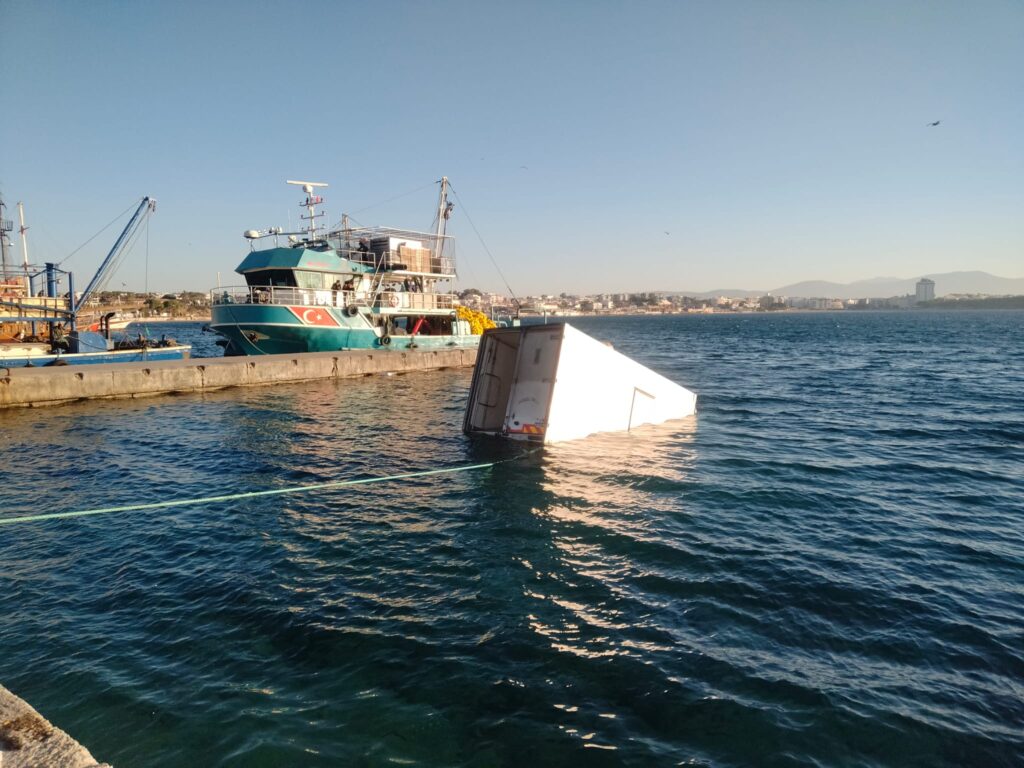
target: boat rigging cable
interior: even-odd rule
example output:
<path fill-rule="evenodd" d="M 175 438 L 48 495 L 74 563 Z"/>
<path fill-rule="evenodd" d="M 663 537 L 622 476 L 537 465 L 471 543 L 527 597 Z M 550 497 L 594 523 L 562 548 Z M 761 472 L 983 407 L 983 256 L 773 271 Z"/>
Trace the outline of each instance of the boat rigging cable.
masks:
<path fill-rule="evenodd" d="M 473 229 L 496 270 L 503 281 L 510 295 L 518 308 L 520 303 L 510 285 L 490 251 L 480 233 L 473 222 L 464 203 L 462 201 L 454 187 L 449 181 L 449 187 L 462 208 L 462 212 Z"/>
<path fill-rule="evenodd" d="M 102 234 L 120 219 L 137 206 L 139 201 L 136 200 L 100 230 L 81 245 L 66 256 L 61 261 L 57 263 L 57 266 L 61 266 L 90 243 Z"/>
<path fill-rule="evenodd" d="M 191 506 L 212 503 L 278 495 L 303 493 L 406 479 L 466 472 L 485 469 L 524 458 L 542 449 L 536 448 L 513 457 L 490 462 L 376 477 L 362 478 L 289 487 L 285 488 L 245 492 L 231 494 L 112 507 L 0 518 L 0 525 L 72 518 L 183 506 Z"/>
<path fill-rule="evenodd" d="M 433 186 L 435 182 L 431 182 L 412 190 L 405 192 L 387 199 L 356 210 L 351 212 L 352 214 L 364 212 L 373 208 L 404 198 Z"/>
<path fill-rule="evenodd" d="M 433 186 L 435 182 L 432 182 L 412 190 L 408 191 L 387 199 L 353 211 L 348 214 L 351 219 L 354 214 L 360 213 L 385 204 L 404 198 Z M 334 227 L 335 230 L 341 226 L 340 221 Z"/>
<path fill-rule="evenodd" d="M 106 290 L 114 276 L 127 257 L 131 253 L 142 237 L 143 231 L 145 229 L 146 245 L 146 283 L 144 291 L 148 296 L 149 240 L 149 215 L 145 219 L 138 229 L 129 236 L 121 251 L 109 265 L 103 278 L 94 288 L 93 293 L 97 294 Z"/>
<path fill-rule="evenodd" d="M 145 222 L 146 232 L 146 246 L 144 291 L 148 298 L 149 294 L 148 284 L 149 268 L 149 218 L 148 216 Z"/>

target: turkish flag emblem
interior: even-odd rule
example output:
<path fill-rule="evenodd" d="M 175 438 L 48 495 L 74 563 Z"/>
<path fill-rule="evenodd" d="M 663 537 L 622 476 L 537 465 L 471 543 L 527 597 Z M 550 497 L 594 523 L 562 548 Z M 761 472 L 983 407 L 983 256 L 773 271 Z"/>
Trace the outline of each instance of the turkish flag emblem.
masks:
<path fill-rule="evenodd" d="M 288 308 L 304 325 L 308 325 L 330 327 L 339 327 L 340 325 L 330 312 L 326 309 L 311 307 L 297 307 L 289 306 Z"/>

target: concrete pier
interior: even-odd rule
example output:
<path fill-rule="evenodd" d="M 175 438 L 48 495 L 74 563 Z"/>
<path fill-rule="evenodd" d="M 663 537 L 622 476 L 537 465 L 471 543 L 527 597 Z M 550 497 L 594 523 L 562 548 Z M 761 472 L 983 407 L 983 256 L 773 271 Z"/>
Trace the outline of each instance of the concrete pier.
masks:
<path fill-rule="evenodd" d="M 89 751 L 64 732 L 52 725 L 28 704 L 0 685 L 0 767 L 5 768 L 111 768 L 105 764 L 98 764 Z"/>
<path fill-rule="evenodd" d="M 0 367 L 0 408 L 45 406 L 94 399 L 138 398 L 173 393 L 200 392 L 226 388 L 354 377 L 390 373 L 401 373 L 473 366 L 477 355 L 477 348 L 447 348 L 438 350 L 367 350 L 220 358 L 203 358 L 174 361 L 63 366 L 42 368 Z"/>

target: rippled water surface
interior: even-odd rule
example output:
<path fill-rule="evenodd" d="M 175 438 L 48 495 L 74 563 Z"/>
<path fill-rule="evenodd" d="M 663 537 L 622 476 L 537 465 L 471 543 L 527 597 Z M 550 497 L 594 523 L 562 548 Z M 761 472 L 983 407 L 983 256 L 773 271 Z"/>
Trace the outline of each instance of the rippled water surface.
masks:
<path fill-rule="evenodd" d="M 318 492 L 0 527 L 0 680 L 114 766 L 518 765 L 1021 765 L 1024 754 L 1024 313 L 851 313 L 594 319 L 574 323 L 699 393 L 699 415 L 683 422 L 569 443 L 483 470 Z M 513 458 L 521 446 L 468 440 L 459 431 L 470 371 L 447 371 L 0 413 L 0 516 L 193 497 Z M 195 326 L 175 330 L 211 347 Z"/>

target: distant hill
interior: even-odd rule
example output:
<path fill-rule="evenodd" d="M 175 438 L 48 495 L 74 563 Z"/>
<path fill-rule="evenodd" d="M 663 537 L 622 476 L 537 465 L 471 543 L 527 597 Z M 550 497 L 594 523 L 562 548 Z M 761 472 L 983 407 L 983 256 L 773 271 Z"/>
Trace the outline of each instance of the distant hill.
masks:
<path fill-rule="evenodd" d="M 848 299 L 863 298 L 886 298 L 916 293 L 916 284 L 921 278 L 877 277 L 843 284 L 827 281 L 804 281 L 768 290 L 758 290 L 727 288 L 696 292 L 692 291 L 658 291 L 659 294 L 685 295 L 695 298 L 712 298 L 718 296 L 743 297 L 756 297 L 768 294 L 789 297 Z M 923 276 L 935 281 L 935 296 L 939 297 L 951 294 L 985 294 L 998 296 L 1009 295 L 1024 295 L 1024 278 L 1004 278 L 980 271 L 961 271 L 957 272 L 927 274 Z"/>
<path fill-rule="evenodd" d="M 769 291 L 774 295 L 798 297 L 824 297 L 841 299 L 887 297 L 914 294 L 919 277 L 905 279 L 895 278 L 875 278 L 844 284 L 822 281 L 806 281 L 780 287 Z M 979 271 L 955 272 L 923 275 L 936 282 L 935 293 L 937 297 L 951 294 L 976 293 L 994 295 L 1024 295 L 1024 278 L 1003 278 Z"/>
<path fill-rule="evenodd" d="M 853 298 L 866 295 L 862 293 L 856 293 L 851 284 L 844 284 L 826 281 L 804 281 L 767 291 L 773 295 L 796 297 Z M 873 292 L 871 296 L 882 295 Z"/>
<path fill-rule="evenodd" d="M 715 290 L 700 292 L 685 292 L 681 294 L 695 298 L 712 298 L 722 296 L 752 298 L 764 295 L 765 291 L 760 291 L 744 289 L 713 289 Z"/>

